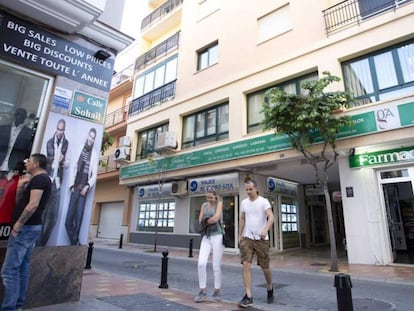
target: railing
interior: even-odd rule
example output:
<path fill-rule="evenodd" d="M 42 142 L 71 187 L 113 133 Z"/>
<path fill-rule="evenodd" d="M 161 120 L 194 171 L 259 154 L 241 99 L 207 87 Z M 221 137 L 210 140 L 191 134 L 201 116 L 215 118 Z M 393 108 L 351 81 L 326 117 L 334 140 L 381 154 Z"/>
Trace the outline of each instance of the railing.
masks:
<path fill-rule="evenodd" d="M 145 28 L 149 27 L 154 23 L 160 20 L 165 16 L 169 14 L 176 8 L 182 5 L 183 1 L 184 0 L 168 0 L 150 14 L 143 19 L 141 25 L 141 31 L 145 30 Z"/>
<path fill-rule="evenodd" d="M 359 23 L 364 19 L 383 12 L 386 11 L 398 8 L 402 4 L 413 0 L 346 0 L 323 11 L 322 12 L 324 17 L 326 33 L 329 34 L 342 28 L 350 25 L 354 23 Z"/>
<path fill-rule="evenodd" d="M 154 61 L 161 56 L 165 55 L 170 51 L 176 49 L 178 49 L 179 43 L 179 32 L 177 32 L 177 33 L 170 37 L 142 55 L 137 58 L 135 64 L 135 70 L 140 70 L 145 68 L 147 64 Z"/>
<path fill-rule="evenodd" d="M 107 128 L 119 123 L 126 121 L 127 117 L 128 106 L 125 106 L 110 113 L 106 115 L 105 120 L 105 128 Z"/>
<path fill-rule="evenodd" d="M 131 65 L 119 72 L 114 75 L 113 75 L 111 83 L 111 89 L 114 88 L 123 82 L 127 80 L 132 78 L 134 70 L 134 66 L 132 63 Z"/>
<path fill-rule="evenodd" d="M 98 169 L 98 174 L 110 172 L 118 170 L 120 166 L 120 164 L 114 160 L 114 155 L 109 155 L 111 156 L 105 156 L 100 158 L 100 163 Z"/>
<path fill-rule="evenodd" d="M 176 80 L 173 81 L 158 88 L 144 95 L 133 100 L 130 106 L 129 105 L 129 110 L 128 117 L 138 114 L 155 106 L 163 102 L 167 101 L 171 99 L 175 96 Z"/>

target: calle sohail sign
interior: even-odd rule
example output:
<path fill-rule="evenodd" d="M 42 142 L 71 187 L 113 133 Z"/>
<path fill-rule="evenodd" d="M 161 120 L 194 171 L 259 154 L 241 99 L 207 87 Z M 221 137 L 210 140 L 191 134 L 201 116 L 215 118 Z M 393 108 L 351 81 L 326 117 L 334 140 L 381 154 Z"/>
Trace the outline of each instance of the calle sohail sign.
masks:
<path fill-rule="evenodd" d="M 359 168 L 371 166 L 377 166 L 381 165 L 398 163 L 409 162 L 414 162 L 414 145 L 409 147 L 400 148 L 396 149 L 386 150 L 371 153 L 367 153 L 354 155 L 349 157 L 350 168 Z"/>

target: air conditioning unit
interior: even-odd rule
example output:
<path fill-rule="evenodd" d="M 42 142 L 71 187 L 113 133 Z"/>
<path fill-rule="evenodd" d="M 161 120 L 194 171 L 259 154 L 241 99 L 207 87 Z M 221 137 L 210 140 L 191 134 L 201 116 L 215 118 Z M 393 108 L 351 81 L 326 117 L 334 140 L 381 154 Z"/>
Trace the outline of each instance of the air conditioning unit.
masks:
<path fill-rule="evenodd" d="M 164 132 L 159 134 L 155 148 L 156 151 L 160 151 L 168 149 L 175 149 L 177 148 L 177 144 L 176 133 L 174 132 Z"/>
<path fill-rule="evenodd" d="M 129 136 L 122 136 L 121 138 L 120 136 L 119 142 L 119 146 L 130 146 L 131 144 L 131 137 Z"/>
<path fill-rule="evenodd" d="M 173 182 L 171 188 L 171 194 L 175 196 L 179 196 L 186 195 L 187 193 L 187 182 L 185 181 L 175 181 L 177 182 Z"/>
<path fill-rule="evenodd" d="M 122 146 L 117 148 L 116 147 L 114 154 L 114 159 L 118 161 L 121 160 L 128 160 L 130 155 L 130 147 Z"/>

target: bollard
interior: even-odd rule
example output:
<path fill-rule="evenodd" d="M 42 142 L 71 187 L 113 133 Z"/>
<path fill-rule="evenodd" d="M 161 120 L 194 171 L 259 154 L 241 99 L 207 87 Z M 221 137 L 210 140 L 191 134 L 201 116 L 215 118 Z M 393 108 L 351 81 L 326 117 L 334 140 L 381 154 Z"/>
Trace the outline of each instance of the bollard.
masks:
<path fill-rule="evenodd" d="M 159 286 L 159 288 L 168 288 L 167 280 L 168 268 L 168 251 L 163 251 L 162 254 L 163 255 L 162 262 L 161 279 L 161 283 Z"/>
<path fill-rule="evenodd" d="M 91 264 L 93 249 L 93 244 L 94 244 L 93 242 L 89 242 L 89 245 L 87 253 L 87 258 L 86 262 L 85 269 L 91 269 Z"/>
<path fill-rule="evenodd" d="M 188 257 L 192 258 L 193 256 L 193 239 L 191 238 L 189 242 L 189 253 Z"/>
<path fill-rule="evenodd" d="M 352 285 L 351 280 L 349 275 L 343 273 L 339 273 L 335 275 L 334 286 L 335 288 L 336 286 L 337 297 L 338 311 L 353 311 L 352 293 L 351 292 Z"/>
<path fill-rule="evenodd" d="M 120 235 L 119 245 L 119 249 L 122 249 L 123 243 L 123 234 Z"/>

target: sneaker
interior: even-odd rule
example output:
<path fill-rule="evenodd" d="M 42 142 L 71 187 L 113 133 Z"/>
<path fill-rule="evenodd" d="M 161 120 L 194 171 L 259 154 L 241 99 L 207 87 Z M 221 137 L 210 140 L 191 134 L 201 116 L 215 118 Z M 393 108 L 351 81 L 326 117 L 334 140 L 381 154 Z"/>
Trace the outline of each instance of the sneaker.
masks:
<path fill-rule="evenodd" d="M 207 296 L 206 292 L 202 291 L 200 291 L 196 297 L 195 296 L 194 300 L 196 303 L 200 303 L 207 300 L 208 297 Z"/>
<path fill-rule="evenodd" d="M 252 297 L 248 297 L 246 293 L 245 295 L 242 299 L 242 300 L 238 302 L 238 306 L 244 308 L 246 308 L 253 305 L 253 299 Z"/>
<path fill-rule="evenodd" d="M 267 290 L 267 303 L 269 304 L 274 302 L 274 297 L 273 286 L 271 290 Z"/>
<path fill-rule="evenodd" d="M 212 296 L 211 299 L 212 297 L 212 301 L 218 302 L 221 301 L 221 295 L 219 291 L 215 291 Z"/>

